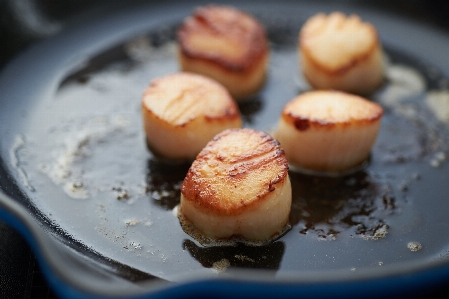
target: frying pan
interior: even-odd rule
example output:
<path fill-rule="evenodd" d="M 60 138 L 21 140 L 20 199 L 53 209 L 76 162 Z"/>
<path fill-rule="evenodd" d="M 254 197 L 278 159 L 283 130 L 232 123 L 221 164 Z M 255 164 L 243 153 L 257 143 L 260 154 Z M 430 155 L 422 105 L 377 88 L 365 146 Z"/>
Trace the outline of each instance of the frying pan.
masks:
<path fill-rule="evenodd" d="M 444 112 L 449 73 L 445 50 L 449 48 L 449 38 L 445 35 L 397 17 L 351 5 L 305 2 L 227 2 L 253 14 L 266 26 L 272 50 L 268 82 L 259 95 L 240 106 L 245 126 L 267 131 L 273 130 L 284 103 L 309 88 L 299 74 L 296 47 L 297 33 L 307 18 L 318 12 L 340 11 L 357 14 L 377 27 L 388 59 L 388 74 L 385 84 L 369 98 L 384 106 L 385 112 L 379 137 L 367 166 L 358 172 L 340 177 L 323 177 L 290 172 L 293 187 L 292 230 L 268 246 L 250 247 L 239 244 L 225 247 L 203 246 L 182 231 L 175 213 L 179 198 L 179 187 L 189 164 L 172 164 L 155 159 L 146 146 L 140 118 L 140 96 L 151 79 L 177 70 L 174 33 L 181 20 L 204 2 L 143 5 L 79 25 L 30 49 L 7 66 L 0 76 L 0 187 L 0 217 L 23 234 L 32 246 L 50 283 L 60 296 L 70 298 L 113 297 L 236 296 L 335 297 L 372 297 L 411 293 L 423 286 L 432 286 L 449 280 L 449 241 L 447 237 L 449 206 L 445 201 L 447 190 L 449 131 Z"/>

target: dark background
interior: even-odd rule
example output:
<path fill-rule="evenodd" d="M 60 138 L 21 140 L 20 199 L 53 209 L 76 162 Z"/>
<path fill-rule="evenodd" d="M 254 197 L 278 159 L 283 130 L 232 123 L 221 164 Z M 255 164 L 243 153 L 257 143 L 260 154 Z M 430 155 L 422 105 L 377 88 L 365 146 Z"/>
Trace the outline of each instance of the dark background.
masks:
<path fill-rule="evenodd" d="M 124 5 L 130 5 L 145 1 L 139 0 L 47 0 L 0 0 L 0 71 L 8 62 L 34 43 L 51 36 L 70 26 L 81 18 L 91 17 L 98 13 L 104 13 L 118 9 Z M 15 231 L 0 221 L 0 298 L 57 298 L 47 284 L 40 270 L 33 253 L 23 238 Z M 368 5 L 414 19 L 419 22 L 432 26 L 437 30 L 445 31 L 449 35 L 449 1 L 443 0 L 424 1 L 420 0 L 339 0 L 343 2 L 355 2 L 359 4 Z M 435 289 L 426 289 L 412 297 L 408 293 L 407 298 L 449 298 L 449 281 L 447 284 Z"/>

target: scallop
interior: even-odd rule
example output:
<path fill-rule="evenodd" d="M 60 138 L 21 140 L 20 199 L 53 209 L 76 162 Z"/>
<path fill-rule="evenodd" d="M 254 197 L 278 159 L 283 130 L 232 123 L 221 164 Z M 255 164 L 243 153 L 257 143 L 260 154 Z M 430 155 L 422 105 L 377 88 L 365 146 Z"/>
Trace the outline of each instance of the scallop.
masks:
<path fill-rule="evenodd" d="M 309 91 L 298 96 L 285 105 L 274 134 L 284 149 L 290 164 L 295 168 L 300 170 L 334 174 L 345 173 L 361 166 L 369 158 L 370 152 L 377 138 L 380 127 L 383 110 L 381 106 L 377 104 L 359 96 L 339 91 Z"/>
<path fill-rule="evenodd" d="M 188 220 L 206 237 L 216 240 L 220 240 L 232 238 L 240 238 L 244 240 L 263 243 L 278 237 L 284 232 L 288 224 L 292 198 L 291 184 L 288 174 L 288 164 L 283 151 L 276 140 L 267 133 L 250 129 L 228 129 L 214 137 L 201 152 L 191 166 L 181 186 L 181 199 L 179 212 Z"/>
<path fill-rule="evenodd" d="M 362 95 L 368 95 L 377 89 L 384 82 L 385 72 L 383 53 L 376 29 L 372 24 L 362 21 L 358 15 L 347 16 L 339 12 L 334 12 L 328 15 L 318 14 L 310 18 L 304 25 L 299 34 L 299 45 L 298 49 L 302 74 L 314 89 L 334 89 Z"/>
<path fill-rule="evenodd" d="M 202 74 L 213 78 L 224 85 L 235 99 L 240 100 L 249 98 L 256 93 L 264 86 L 269 58 L 269 48 L 264 27 L 252 16 L 233 7 L 225 6 L 208 5 L 197 8 L 192 15 L 186 18 L 177 32 L 177 37 L 179 45 L 179 62 L 182 70 Z"/>
<path fill-rule="evenodd" d="M 240 113 L 237 105 L 227 90 L 220 84 L 214 80 L 200 75 L 188 73 L 175 73 L 153 80 L 144 92 L 142 100 L 142 112 L 144 127 L 149 147 L 156 156 L 174 160 L 193 160 L 205 145 L 218 133 L 229 128 L 239 128 L 242 124 Z"/>

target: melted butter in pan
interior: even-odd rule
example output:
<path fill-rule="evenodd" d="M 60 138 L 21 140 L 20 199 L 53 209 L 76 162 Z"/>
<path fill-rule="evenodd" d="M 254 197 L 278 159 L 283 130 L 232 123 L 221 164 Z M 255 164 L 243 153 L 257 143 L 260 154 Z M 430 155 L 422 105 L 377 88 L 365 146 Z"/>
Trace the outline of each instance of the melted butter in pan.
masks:
<path fill-rule="evenodd" d="M 48 217 L 64 225 L 88 245 L 95 237 L 83 238 L 87 230 L 93 230 L 106 240 L 104 248 L 116 248 L 136 254 L 136 262 L 129 260 L 129 264 L 141 265 L 143 257 L 163 263 L 176 262 L 184 255 L 217 272 L 224 271 L 230 267 L 246 267 L 278 269 L 293 249 L 323 242 L 344 244 L 349 239 L 356 238 L 366 242 L 382 242 L 390 236 L 396 238 L 417 228 L 424 221 L 416 207 L 416 190 L 441 168 L 447 167 L 446 157 L 449 144 L 447 87 L 441 87 L 444 77 L 435 71 L 430 76 L 423 66 L 386 47 L 389 56 L 389 75 L 383 87 L 370 99 L 386 107 L 380 133 L 371 155 L 370 163 L 361 171 L 341 177 L 323 177 L 290 172 L 293 191 L 293 202 L 290 217 L 291 230 L 278 240 L 259 249 L 249 246 L 204 247 L 183 233 L 174 210 L 179 203 L 179 187 L 189 166 L 166 163 L 155 158 L 146 146 L 140 115 L 140 103 L 142 91 L 153 78 L 177 71 L 171 32 L 167 31 L 135 39 L 93 58 L 64 79 L 55 97 L 44 109 L 50 115 L 41 127 L 39 138 L 25 132 L 11 151 L 20 177 L 40 195 L 49 183 L 55 188 L 51 192 L 66 195 L 40 201 L 38 205 L 44 212 L 48 210 Z M 251 101 L 240 105 L 245 126 L 268 131 L 275 125 L 285 103 L 298 93 L 297 70 L 291 66 L 296 60 L 296 48 L 290 44 L 273 43 L 270 76 L 265 89 Z M 69 214 L 64 205 L 53 205 L 61 202 L 80 210 L 80 215 Z M 60 111 L 65 111 L 64 118 L 60 117 Z M 185 261 L 188 269 L 193 266 Z"/>

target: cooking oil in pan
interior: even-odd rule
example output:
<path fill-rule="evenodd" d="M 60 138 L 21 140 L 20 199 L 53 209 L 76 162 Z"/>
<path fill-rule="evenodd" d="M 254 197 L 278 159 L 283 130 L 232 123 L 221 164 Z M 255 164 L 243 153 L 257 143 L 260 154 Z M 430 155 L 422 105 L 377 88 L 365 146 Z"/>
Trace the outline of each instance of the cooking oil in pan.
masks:
<path fill-rule="evenodd" d="M 164 33 L 140 37 L 92 58 L 89 64 L 70 75 L 62 83 L 54 98 L 41 109 L 50 117 L 25 133 L 12 150 L 16 167 L 24 184 L 36 189 L 34 193 L 46 199 L 36 203 L 63 227 L 72 227 L 73 235 L 88 246 L 102 250 L 102 254 L 123 261 L 138 269 L 152 267 L 168 276 L 165 268 L 157 263 L 174 263 L 174 273 L 200 265 L 220 273 L 230 267 L 315 269 L 321 267 L 350 269 L 347 260 L 355 264 L 354 269 L 368 265 L 393 262 L 391 255 L 383 256 L 381 252 L 389 251 L 396 238 L 414 231 L 426 220 L 415 207 L 417 190 L 446 167 L 449 141 L 445 113 L 436 116 L 435 102 L 446 104 L 444 92 L 434 81 L 442 82 L 440 74 L 433 82 L 420 65 L 385 47 L 390 58 L 388 82 L 370 99 L 384 105 L 385 113 L 379 137 L 366 167 L 354 173 L 336 177 L 303 174 L 291 171 L 293 198 L 290 220 L 291 229 L 279 238 L 259 247 L 246 246 L 239 242 L 227 243 L 199 242 L 183 232 L 174 210 L 179 203 L 179 188 L 188 169 L 188 164 L 170 164 L 155 158 L 147 148 L 140 118 L 140 94 L 153 78 L 177 71 L 173 38 L 170 30 Z M 297 60 L 296 47 L 281 40 L 273 42 L 270 76 L 263 91 L 253 99 L 240 105 L 245 126 L 270 131 L 276 123 L 284 104 L 304 89 L 298 88 L 297 69 L 290 66 Z M 377 250 L 378 255 L 369 260 L 366 250 Z M 58 118 L 59 111 L 67 111 L 65 119 Z M 332 254 L 319 254 L 334 247 Z M 57 188 L 42 188 L 52 183 Z M 38 144 L 39 138 L 48 142 Z M 398 241 L 403 249 L 405 241 Z"/>

